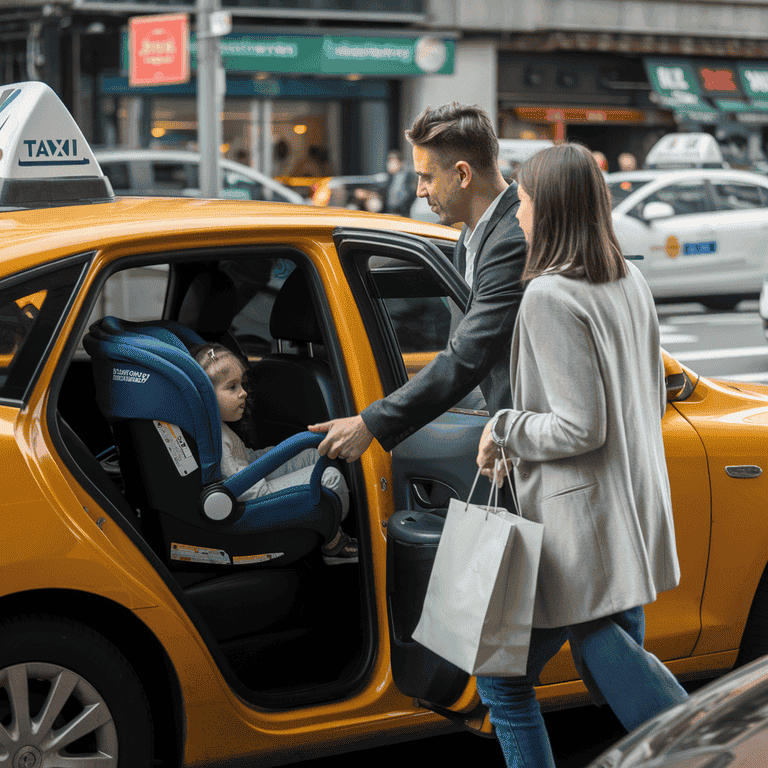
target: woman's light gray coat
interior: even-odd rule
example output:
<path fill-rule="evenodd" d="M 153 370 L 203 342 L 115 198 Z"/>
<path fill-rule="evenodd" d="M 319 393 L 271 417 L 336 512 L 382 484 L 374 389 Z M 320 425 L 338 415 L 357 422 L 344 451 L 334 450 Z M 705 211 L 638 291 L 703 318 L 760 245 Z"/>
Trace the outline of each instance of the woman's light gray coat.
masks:
<path fill-rule="evenodd" d="M 652 296 L 638 269 L 628 262 L 629 277 L 602 285 L 546 273 L 528 283 L 521 305 L 512 342 L 511 377 L 514 409 L 499 412 L 494 427 L 495 438 L 504 440 L 507 454 L 515 459 L 515 479 L 522 515 L 546 526 L 533 621 L 534 627 L 559 627 L 580 623 L 654 601 L 658 592 L 674 588 L 680 579 L 669 486 L 660 423 L 667 404 L 657 319 Z"/>

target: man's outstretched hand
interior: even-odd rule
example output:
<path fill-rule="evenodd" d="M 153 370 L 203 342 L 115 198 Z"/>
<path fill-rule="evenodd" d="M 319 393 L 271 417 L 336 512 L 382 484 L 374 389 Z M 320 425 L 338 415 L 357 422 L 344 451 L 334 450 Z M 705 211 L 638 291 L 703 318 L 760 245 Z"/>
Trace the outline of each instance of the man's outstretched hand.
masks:
<path fill-rule="evenodd" d="M 357 460 L 367 449 L 373 440 L 373 436 L 365 424 L 362 418 L 358 416 L 337 419 L 322 423 L 308 426 L 308 430 L 317 433 L 327 433 L 325 438 L 318 447 L 319 453 L 333 459 L 339 458 L 351 462 Z"/>

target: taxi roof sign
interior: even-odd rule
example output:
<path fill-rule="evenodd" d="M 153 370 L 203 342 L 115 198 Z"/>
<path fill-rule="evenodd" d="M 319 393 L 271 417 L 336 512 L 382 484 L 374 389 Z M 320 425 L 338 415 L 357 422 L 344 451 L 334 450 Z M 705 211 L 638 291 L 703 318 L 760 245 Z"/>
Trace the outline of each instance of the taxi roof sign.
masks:
<path fill-rule="evenodd" d="M 724 161 L 722 153 L 715 137 L 707 133 L 673 133 L 662 137 L 650 150 L 642 167 L 650 169 L 713 168 L 728 168 L 728 164 Z"/>
<path fill-rule="evenodd" d="M 0 86 L 0 206 L 22 208 L 50 207 L 81 203 L 104 202 L 115 198 L 110 182 L 104 175 L 89 145 L 71 114 L 52 89 L 44 83 L 34 81 Z"/>

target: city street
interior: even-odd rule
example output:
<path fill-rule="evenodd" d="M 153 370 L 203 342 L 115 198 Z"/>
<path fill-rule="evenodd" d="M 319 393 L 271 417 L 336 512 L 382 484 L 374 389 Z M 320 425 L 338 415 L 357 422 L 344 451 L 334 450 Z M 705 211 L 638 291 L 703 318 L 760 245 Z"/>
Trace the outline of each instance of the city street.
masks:
<path fill-rule="evenodd" d="M 739 379 L 752 382 L 768 383 L 768 345 L 762 331 L 762 323 L 757 311 L 757 301 L 742 301 L 733 312 L 707 312 L 700 304 L 657 304 L 661 333 L 661 345 L 683 364 L 702 375 L 728 379 Z"/>

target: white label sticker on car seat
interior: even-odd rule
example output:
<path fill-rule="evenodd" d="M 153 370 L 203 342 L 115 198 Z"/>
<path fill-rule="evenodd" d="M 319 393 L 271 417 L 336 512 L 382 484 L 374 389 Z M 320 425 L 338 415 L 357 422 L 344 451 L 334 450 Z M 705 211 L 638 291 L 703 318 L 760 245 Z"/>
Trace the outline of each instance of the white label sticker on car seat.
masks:
<path fill-rule="evenodd" d="M 198 465 L 184 437 L 181 429 L 177 426 L 169 423 L 153 420 L 153 422 L 164 443 L 169 454 L 180 475 L 185 476 L 197 469 Z"/>
<path fill-rule="evenodd" d="M 230 556 L 223 550 L 191 545 L 181 544 L 173 542 L 171 546 L 170 556 L 171 560 L 200 563 L 224 565 L 230 564 Z"/>
<path fill-rule="evenodd" d="M 250 565 L 264 562 L 284 556 L 285 553 L 281 552 L 274 552 L 270 553 L 267 553 L 255 555 L 235 556 L 233 558 L 233 565 Z"/>

